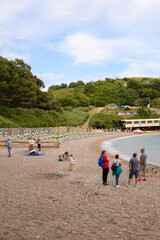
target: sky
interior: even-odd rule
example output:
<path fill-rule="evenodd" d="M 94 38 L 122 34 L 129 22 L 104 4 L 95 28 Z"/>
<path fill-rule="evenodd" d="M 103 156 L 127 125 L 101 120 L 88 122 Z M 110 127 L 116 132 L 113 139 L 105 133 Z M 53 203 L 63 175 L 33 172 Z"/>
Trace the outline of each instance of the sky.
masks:
<path fill-rule="evenodd" d="M 86 82 L 100 80 L 107 78 L 140 77 L 160 77 L 160 32 L 159 28 L 160 24 L 160 0 L 61 0 L 0 0 L 0 55 L 10 60 L 17 58 L 23 59 L 32 69 L 32 73 L 44 81 L 47 90 L 49 86 L 65 83 L 75 82 L 79 80 Z"/>

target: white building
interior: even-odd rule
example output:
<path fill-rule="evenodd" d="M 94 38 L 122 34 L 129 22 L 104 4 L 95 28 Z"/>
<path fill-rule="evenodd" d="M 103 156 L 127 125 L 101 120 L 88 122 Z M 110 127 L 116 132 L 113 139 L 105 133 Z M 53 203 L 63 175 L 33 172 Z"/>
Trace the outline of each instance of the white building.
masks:
<path fill-rule="evenodd" d="M 160 119 L 156 118 L 157 119 L 133 119 L 121 120 L 121 127 L 125 129 L 127 129 L 134 130 L 139 128 L 140 129 L 158 129 L 156 130 L 160 129 Z"/>

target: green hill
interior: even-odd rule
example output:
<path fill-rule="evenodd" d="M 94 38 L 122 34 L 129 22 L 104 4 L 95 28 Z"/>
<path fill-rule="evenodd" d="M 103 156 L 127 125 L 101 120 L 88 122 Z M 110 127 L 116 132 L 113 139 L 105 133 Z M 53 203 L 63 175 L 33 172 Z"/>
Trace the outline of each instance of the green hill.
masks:
<path fill-rule="evenodd" d="M 58 112 L 54 110 L 50 110 L 34 109 L 12 108 L 0 107 L 0 128 L 11 128 L 30 127 L 28 128 L 37 127 L 46 127 L 53 126 L 51 127 L 66 126 L 80 126 L 84 124 L 87 120 L 89 116 L 89 114 L 82 108 L 78 108 L 74 109 L 70 108 L 66 109 L 67 110 L 62 109 Z"/>
<path fill-rule="evenodd" d="M 31 71 L 31 67 L 21 59 L 15 59 L 14 62 L 0 56 L 0 127 L 37 127 L 60 126 L 66 125 L 71 126 L 83 125 L 89 116 L 84 110 L 91 105 L 98 107 L 104 107 L 110 103 L 116 103 L 118 106 L 125 105 L 140 107 L 145 107 L 149 104 L 153 107 L 160 108 L 160 78 L 131 78 L 115 79 L 107 78 L 102 81 L 90 82 L 85 84 L 82 80 L 68 84 L 64 83 L 50 86 L 47 92 L 41 90 L 45 87 L 42 80 L 33 75 Z M 104 113 L 98 113 L 90 119 L 89 124 L 91 126 L 100 126 L 110 127 L 115 125 L 118 120 L 117 115 L 107 113 L 103 112 Z"/>

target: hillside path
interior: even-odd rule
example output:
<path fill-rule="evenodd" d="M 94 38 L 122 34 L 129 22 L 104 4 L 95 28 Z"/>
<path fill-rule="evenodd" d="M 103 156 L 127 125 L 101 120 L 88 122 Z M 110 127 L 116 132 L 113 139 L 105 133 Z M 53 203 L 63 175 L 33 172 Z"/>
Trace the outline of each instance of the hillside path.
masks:
<path fill-rule="evenodd" d="M 95 107 L 89 112 L 90 116 L 86 122 L 82 127 L 83 128 L 85 128 L 85 130 L 88 126 L 89 121 L 93 114 L 97 113 L 103 110 L 105 107 Z"/>

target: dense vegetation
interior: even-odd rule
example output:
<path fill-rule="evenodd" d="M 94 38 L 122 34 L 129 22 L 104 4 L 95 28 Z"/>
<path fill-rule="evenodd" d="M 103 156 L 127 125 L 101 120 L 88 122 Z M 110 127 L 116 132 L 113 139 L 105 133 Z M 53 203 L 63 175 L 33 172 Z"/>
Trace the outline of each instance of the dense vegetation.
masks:
<path fill-rule="evenodd" d="M 49 98 L 47 93 L 46 92 L 42 92 L 41 89 L 45 87 L 43 82 L 31 73 L 31 68 L 29 65 L 25 64 L 23 60 L 16 59 L 15 61 L 10 61 L 1 57 L 0 58 L 0 105 L 9 107 L 14 108 L 14 107 L 33 108 L 35 107 L 43 109 L 51 109 L 52 107 L 52 103 Z"/>
<path fill-rule="evenodd" d="M 113 79 L 107 78 L 103 81 L 91 82 L 85 84 L 82 80 L 76 82 L 72 82 L 68 85 L 65 83 L 50 86 L 47 92 L 41 90 L 45 87 L 43 81 L 32 74 L 30 66 L 20 59 L 15 59 L 14 61 L 10 61 L 0 56 L 0 127 L 19 127 L 17 126 L 32 127 L 69 125 L 71 126 L 83 124 L 89 115 L 85 112 L 85 108 L 87 108 L 91 105 L 98 107 L 103 107 L 110 103 L 116 103 L 118 106 L 125 105 L 146 107 L 150 103 L 152 107 L 160 107 L 160 78 L 133 78 Z M 103 126 L 109 128 L 115 126 L 119 120 L 119 116 L 106 112 L 96 114 L 90 119 L 89 126 Z M 147 116 L 144 113 L 140 115 Z"/>
<path fill-rule="evenodd" d="M 91 117 L 89 122 L 89 126 L 97 128 L 108 128 L 106 129 L 116 128 L 118 126 L 119 122 L 121 119 L 121 117 L 117 116 L 119 115 L 113 113 L 113 114 L 102 112 L 94 114 L 92 117 Z"/>
<path fill-rule="evenodd" d="M 57 90 L 53 90 L 55 86 L 51 86 L 48 91 L 49 94 L 54 101 L 59 105 L 64 106 L 69 105 L 75 107 L 80 106 L 84 106 L 93 105 L 98 107 L 107 105 L 109 103 L 114 103 L 119 106 L 124 105 L 137 106 L 141 106 L 145 107 L 150 103 L 154 107 L 160 107 L 160 79 L 142 78 L 136 78 L 110 79 L 106 78 L 104 81 L 90 82 L 84 85 L 79 85 L 79 80 L 73 89 L 69 86 L 61 89 Z"/>
<path fill-rule="evenodd" d="M 13 128 L 28 127 L 32 128 L 33 127 L 46 127 L 53 126 L 51 127 L 64 126 L 79 126 L 85 123 L 89 116 L 89 114 L 85 112 L 86 111 L 82 108 L 78 108 L 74 109 L 70 108 L 64 109 L 58 112 L 54 110 L 44 110 L 33 108 L 35 109 L 14 108 L 0 107 L 0 127 L 3 128 L 8 128 L 12 127 Z"/>
<path fill-rule="evenodd" d="M 160 107 L 160 79 L 148 78 L 134 78 L 112 79 L 106 78 L 104 81 L 90 82 L 86 84 L 81 80 L 75 82 L 71 82 L 68 86 L 65 82 L 60 85 L 51 85 L 47 92 L 43 92 L 41 89 L 45 87 L 43 81 L 34 76 L 31 71 L 31 67 L 22 60 L 16 59 L 14 61 L 10 61 L 0 56 L 0 105 L 13 108 L 17 107 L 30 108 L 38 108 L 48 110 L 66 106 L 77 107 L 81 106 L 86 107 L 90 105 L 100 106 L 104 106 L 110 103 L 114 103 L 118 105 L 143 106 L 147 106 L 150 102 L 153 107 Z"/>

